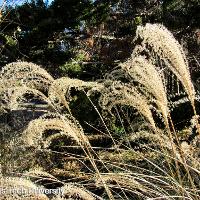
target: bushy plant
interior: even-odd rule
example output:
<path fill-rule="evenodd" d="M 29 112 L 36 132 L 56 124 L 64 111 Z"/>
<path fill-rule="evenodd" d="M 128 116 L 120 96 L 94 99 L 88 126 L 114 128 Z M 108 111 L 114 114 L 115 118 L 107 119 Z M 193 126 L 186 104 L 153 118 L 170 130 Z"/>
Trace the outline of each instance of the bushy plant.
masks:
<path fill-rule="evenodd" d="M 139 41 L 134 50 L 130 59 L 120 64 L 119 68 L 106 75 L 104 80 L 90 82 L 64 77 L 55 79 L 40 67 L 31 63 L 22 62 L 12 63 L 4 67 L 0 75 L 1 116 L 6 116 L 11 118 L 8 122 L 3 123 L 4 127 L 9 126 L 10 133 L 15 132 L 10 138 L 17 138 L 17 140 L 12 140 L 1 147 L 6 154 L 5 148 L 14 153 L 20 145 L 24 150 L 18 161 L 24 161 L 28 152 L 32 152 L 33 165 L 19 165 L 15 166 L 15 172 L 19 172 L 31 177 L 30 172 L 34 178 L 33 182 L 44 181 L 42 185 L 48 188 L 48 184 L 55 188 L 59 183 L 64 191 L 63 195 L 43 197 L 49 199 L 164 199 L 199 199 L 199 133 L 200 129 L 196 106 L 197 96 L 191 80 L 187 59 L 181 46 L 166 28 L 158 24 L 148 24 L 138 27 L 135 41 Z M 184 136 L 181 132 L 177 132 L 171 117 L 172 111 L 171 107 L 177 107 L 179 103 L 169 103 L 170 96 L 176 96 L 181 103 L 190 102 L 192 113 L 191 126 L 186 127 L 188 136 Z M 24 120 L 24 126 L 17 129 L 10 113 L 23 110 L 33 116 L 25 118 L 21 115 L 18 120 Z M 94 113 L 92 117 L 94 121 L 98 119 L 102 126 L 92 126 L 89 109 L 89 103 Z M 85 132 L 81 125 L 84 122 L 93 129 L 92 133 Z M 5 139 L 6 127 L 2 132 L 1 137 Z M 83 102 L 82 108 L 78 101 Z M 162 129 L 158 124 L 163 123 Z M 113 124 L 112 117 L 116 117 Z M 41 168 L 46 172 L 39 172 Z M 17 162 L 13 159 L 8 162 Z M 129 112 L 133 115 L 131 120 Z M 5 177 L 6 172 L 1 171 Z M 9 194 L 10 199 L 15 198 Z M 85 111 L 85 115 L 79 114 Z M 191 132 L 196 130 L 195 135 Z M 183 91 L 185 96 L 182 98 Z"/>

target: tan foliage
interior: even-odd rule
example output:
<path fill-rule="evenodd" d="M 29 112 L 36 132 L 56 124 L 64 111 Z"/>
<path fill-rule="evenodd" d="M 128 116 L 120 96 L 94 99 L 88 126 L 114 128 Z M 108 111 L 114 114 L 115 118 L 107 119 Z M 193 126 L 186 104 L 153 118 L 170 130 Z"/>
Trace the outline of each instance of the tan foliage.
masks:
<path fill-rule="evenodd" d="M 63 78 L 56 79 L 51 86 L 48 93 L 50 100 L 58 107 L 65 105 L 64 106 L 69 109 L 69 103 L 71 99 L 71 89 L 73 88 L 76 90 L 90 90 L 92 91 L 95 87 L 97 91 L 98 89 L 98 88 L 102 87 L 102 85 L 96 82 L 86 82 L 81 80 L 75 79 L 71 79 L 67 77 L 61 77 Z"/>
<path fill-rule="evenodd" d="M 168 125 L 168 121 L 167 119 L 169 110 L 168 109 L 168 103 L 166 91 L 164 83 L 161 75 L 153 64 L 151 64 L 148 60 L 141 56 L 133 58 L 130 59 L 126 62 L 121 64 L 122 69 L 128 74 L 130 82 L 132 79 L 136 81 L 140 84 L 141 84 L 139 88 L 144 91 L 145 95 L 150 101 L 155 102 L 158 108 L 158 109 L 162 114 L 165 121 L 165 124 Z"/>
<path fill-rule="evenodd" d="M 84 134 L 82 129 L 78 123 L 72 116 L 66 115 L 65 116 L 61 115 L 51 114 L 50 113 L 30 122 L 28 126 L 22 134 L 23 142 L 24 140 L 25 145 L 29 146 L 33 146 L 37 148 L 42 148 L 40 147 L 46 148 L 48 147 L 53 139 L 58 139 L 64 135 L 65 136 L 70 138 L 75 141 L 79 144 L 86 143 L 88 143 L 87 139 Z M 58 133 L 54 134 L 50 132 L 49 136 L 45 137 L 44 133 L 47 131 L 58 131 Z"/>
<path fill-rule="evenodd" d="M 151 112 L 149 103 L 147 98 L 143 95 L 134 87 L 130 85 L 126 84 L 124 84 L 118 81 L 113 81 L 115 82 L 109 82 L 105 83 L 105 87 L 104 88 L 101 92 L 101 96 L 99 101 L 103 108 L 108 110 L 111 112 L 112 107 L 117 104 L 122 105 L 126 105 L 131 106 L 137 109 L 147 120 L 151 125 L 154 130 L 156 130 L 156 126 Z"/>
<path fill-rule="evenodd" d="M 16 140 L 7 141 L 10 149 L 16 149 L 17 155 L 24 155 L 17 159 L 24 162 L 21 171 L 28 168 L 27 176 L 41 180 L 47 180 L 62 183 L 57 176 L 66 179 L 62 189 L 64 193 L 51 197 L 55 200 L 68 199 L 96 200 L 101 199 L 87 189 L 93 187 L 98 190 L 104 189 L 104 195 L 113 200 L 113 194 L 119 197 L 121 195 L 128 199 L 130 194 L 142 198 L 161 198 L 172 194 L 192 197 L 195 188 L 190 178 L 185 189 L 184 187 L 185 177 L 182 183 L 180 177 L 179 164 L 187 173 L 188 177 L 192 176 L 198 183 L 199 167 L 199 137 L 195 137 L 191 144 L 185 142 L 179 143 L 178 138 L 174 144 L 176 133 L 172 134 L 168 124 L 168 119 L 170 115 L 168 99 L 164 77 L 161 71 L 163 66 L 171 70 L 181 82 L 195 111 L 195 92 L 192 84 L 187 60 L 182 48 L 169 31 L 160 24 L 146 24 L 146 26 L 138 26 L 136 38 L 142 39 L 142 44 L 136 47 L 130 59 L 119 65 L 120 69 L 115 69 L 110 74 L 111 80 L 104 80 L 100 82 L 90 82 L 64 77 L 55 80 L 47 71 L 34 64 L 25 62 L 17 62 L 6 65 L 0 75 L 0 114 L 15 110 L 26 109 L 26 103 L 31 101 L 35 104 L 42 103 L 52 110 L 45 110 L 46 114 L 30 120 L 19 134 L 12 134 Z M 109 132 L 97 107 L 90 101 L 99 115 L 109 134 L 101 133 L 103 137 L 95 137 L 86 135 L 81 126 L 72 115 L 69 107 L 74 91 L 83 91 L 89 98 L 95 91 L 100 95 L 99 104 L 103 110 L 111 113 L 116 105 L 132 107 L 140 113 L 150 125 L 150 130 L 145 126 L 140 127 L 139 131 L 120 136 L 120 141 L 115 140 Z M 13 187 L 19 188 L 34 189 L 40 187 L 25 178 L 20 179 L 16 177 L 0 177 L 0 188 L 7 189 Z M 58 166 L 48 166 L 55 177 L 36 166 L 41 164 L 39 156 L 45 155 L 53 158 Z M 165 134 L 165 130 L 158 130 L 152 111 L 155 107 L 161 114 L 168 129 L 169 137 Z M 71 149 L 64 152 L 55 152 L 49 147 L 63 140 L 68 142 Z M 132 166 L 136 162 L 145 163 L 153 165 L 153 171 L 144 169 L 144 173 L 137 170 L 141 170 L 140 165 Z M 0 195 L 0 199 L 24 199 L 23 195 L 13 194 Z M 49 199 L 45 194 L 31 194 L 25 198 L 42 199 Z M 38 155 L 38 161 L 30 165 L 26 165 L 28 156 Z M 92 142 L 97 143 L 102 143 L 109 137 L 108 147 L 92 146 Z M 86 189 L 79 184 L 70 183 L 75 180 L 85 180 Z M 193 127 L 199 127 L 198 116 L 193 117 Z M 147 52 L 148 58 L 140 55 L 143 50 Z M 170 169 L 161 169 L 160 164 L 166 166 L 166 162 Z M 122 79 L 126 78 L 127 82 L 123 84 Z M 130 145 L 135 142 L 136 149 Z M 69 153 L 73 150 L 78 148 L 77 152 Z M 158 158 L 161 163 L 156 167 Z M 45 161 L 44 168 L 50 163 Z M 120 191 L 119 196 L 113 192 Z M 173 173 L 175 165 L 177 172 Z M 9 151 L 4 143 L 3 147 Z M 80 149 L 84 154 L 78 153 Z M 24 154 L 17 153 L 21 150 Z M 6 127 L 2 133 L 8 130 Z M 28 170 L 32 167 L 36 170 Z M 143 125 L 147 124 L 142 120 Z M 15 148 L 20 144 L 20 148 Z M 169 152 L 174 152 L 171 156 Z M 15 169 L 11 167 L 10 171 Z M 33 152 L 29 154 L 29 150 Z"/>
<path fill-rule="evenodd" d="M 2 107 L 12 110 L 15 110 L 19 108 L 24 106 L 24 103 L 26 103 L 30 101 L 30 99 L 35 99 L 45 102 L 50 105 L 52 105 L 51 104 L 46 96 L 41 92 L 39 90 L 33 89 L 29 87 L 23 86 L 14 87 L 16 86 L 8 88 L 7 89 L 6 87 L 4 91 L 0 92 L 1 101 L 4 101 L 1 104 Z M 33 96 L 29 99 L 27 99 L 26 95 Z"/>
<path fill-rule="evenodd" d="M 25 85 L 32 88 L 40 90 L 48 90 L 49 85 L 50 86 L 54 79 L 52 77 L 48 72 L 37 65 L 32 63 L 26 62 L 13 62 L 3 67 L 0 77 L 4 79 L 4 84 L 6 87 L 19 86 L 23 86 Z"/>
<path fill-rule="evenodd" d="M 62 200 L 66 199 L 79 200 L 77 199 L 84 200 L 94 200 L 98 199 L 94 197 L 91 192 L 88 191 L 80 186 L 78 186 L 71 184 L 65 184 L 61 189 L 63 194 L 62 195 L 58 195 L 55 199 L 54 197 L 53 200 Z"/>
<path fill-rule="evenodd" d="M 193 106 L 194 106 L 195 95 L 195 91 L 192 83 L 189 71 L 188 62 L 182 47 L 174 37 L 172 33 L 166 29 L 163 25 L 159 24 L 150 24 L 148 23 L 144 26 L 138 26 L 136 33 L 136 38 L 141 38 L 142 40 L 142 45 L 144 49 L 150 47 L 160 59 L 164 61 L 165 65 L 174 73 L 181 82 L 183 85 L 186 91 Z"/>
<path fill-rule="evenodd" d="M 14 177 L 0 177 L 0 185 L 1 191 L 5 191 L 5 193 L 3 192 L 1 193 L 0 200 L 5 200 L 3 199 L 10 200 L 23 200 L 32 199 L 43 200 L 47 200 L 49 199 L 46 195 L 36 191 L 43 188 L 36 185 L 30 181 L 24 178 Z"/>

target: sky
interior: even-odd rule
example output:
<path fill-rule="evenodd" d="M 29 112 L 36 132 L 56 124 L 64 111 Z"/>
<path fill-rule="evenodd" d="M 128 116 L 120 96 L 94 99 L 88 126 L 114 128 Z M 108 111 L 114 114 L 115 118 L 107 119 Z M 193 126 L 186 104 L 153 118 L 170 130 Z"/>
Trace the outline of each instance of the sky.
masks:
<path fill-rule="evenodd" d="M 6 0 L 6 2 L 12 5 L 15 4 L 20 4 L 26 1 L 27 0 Z M 5 0 L 0 0 L 0 7 L 1 7 L 4 1 Z M 53 0 L 48 0 L 49 5 Z M 44 0 L 44 1 L 45 1 L 46 0 Z"/>

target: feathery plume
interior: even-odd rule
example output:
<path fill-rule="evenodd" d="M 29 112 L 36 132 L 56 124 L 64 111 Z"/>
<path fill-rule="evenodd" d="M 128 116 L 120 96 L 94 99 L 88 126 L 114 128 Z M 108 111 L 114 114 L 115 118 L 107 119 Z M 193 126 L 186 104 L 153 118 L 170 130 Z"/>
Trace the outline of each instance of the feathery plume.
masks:
<path fill-rule="evenodd" d="M 66 184 L 62 187 L 61 188 L 62 194 L 57 196 L 58 197 L 52 199 L 55 200 L 68 199 L 77 200 L 95 200 L 99 199 L 99 200 L 102 198 L 96 198 L 96 194 L 95 196 L 90 192 L 83 188 L 79 186 L 77 186 L 69 183 L 67 184 Z"/>
<path fill-rule="evenodd" d="M 67 115 L 63 116 L 49 113 L 35 120 L 31 121 L 26 129 L 22 134 L 22 138 L 26 146 L 33 146 L 37 148 L 42 148 L 40 147 L 47 148 L 48 147 L 50 143 L 55 137 L 58 138 L 64 135 L 69 138 L 78 143 L 78 144 L 82 144 L 83 142 L 88 143 L 88 141 L 84 134 L 83 130 L 82 129 L 76 120 L 71 116 Z M 52 136 L 52 134 L 50 134 L 50 136 L 45 137 L 45 131 L 48 131 L 49 130 L 59 131 L 56 136 Z"/>
<path fill-rule="evenodd" d="M 188 95 L 195 112 L 194 102 L 195 98 L 195 92 L 191 79 L 187 60 L 183 50 L 181 46 L 178 42 L 174 37 L 172 33 L 167 30 L 163 25 L 159 24 L 150 24 L 148 23 L 144 26 L 138 26 L 136 33 L 136 38 L 134 39 L 140 38 L 144 41 L 142 41 L 142 46 L 146 49 L 150 48 L 160 59 L 164 61 L 165 65 L 174 73 L 181 82 L 183 85 Z"/>
<path fill-rule="evenodd" d="M 25 85 L 28 87 L 44 91 L 47 91 L 49 87 L 54 80 L 53 78 L 48 72 L 37 65 L 29 62 L 14 62 L 4 66 L 0 74 L 0 78 L 6 79 L 4 81 L 4 83 L 6 87 L 19 86 Z"/>
<path fill-rule="evenodd" d="M 86 82 L 81 80 L 75 79 L 71 79 L 67 77 L 61 77 L 63 78 L 56 79 L 51 86 L 48 93 L 49 97 L 52 102 L 59 107 L 63 105 L 67 108 L 69 109 L 69 103 L 71 99 L 71 89 L 74 88 L 77 90 L 81 90 L 88 89 L 88 94 L 92 94 L 91 93 L 94 89 L 97 90 L 98 90 L 98 88 L 102 87 L 102 85 L 96 82 Z"/>
<path fill-rule="evenodd" d="M 103 109 L 108 110 L 111 114 L 111 110 L 114 105 L 118 104 L 131 106 L 137 109 L 150 123 L 155 132 L 156 126 L 151 112 L 149 103 L 147 99 L 134 87 L 130 85 L 126 84 L 122 84 L 122 83 L 118 81 L 113 81 L 115 82 L 106 82 L 104 88 L 101 92 L 101 96 L 99 102 Z"/>
<path fill-rule="evenodd" d="M 5 191 L 6 192 L 1 192 L 0 200 L 6 199 L 7 200 L 16 200 L 32 199 L 43 200 L 47 200 L 49 199 L 46 195 L 39 192 L 41 189 L 45 189 L 43 188 L 38 186 L 33 183 L 27 179 L 20 177 L 1 177 L 0 180 L 0 185 L 1 191 Z"/>
<path fill-rule="evenodd" d="M 144 57 L 140 56 L 137 56 L 139 57 L 129 59 L 127 62 L 121 64 L 122 69 L 128 74 L 129 78 L 129 79 L 133 79 L 133 80 L 138 82 L 141 86 L 140 89 L 144 92 L 146 97 L 150 99 L 150 101 L 154 101 L 161 112 L 163 116 L 166 126 L 168 126 L 168 120 L 167 118 L 169 110 L 168 109 L 168 104 L 165 86 L 163 82 L 162 78 L 155 66 L 149 62 Z"/>
<path fill-rule="evenodd" d="M 1 98 L 0 102 L 2 107 L 12 110 L 14 110 L 20 107 L 20 106 L 23 107 L 23 104 L 28 101 L 30 101 L 34 99 L 36 100 L 36 99 L 51 105 L 51 103 L 48 99 L 43 93 L 38 90 L 29 88 L 30 87 L 22 86 L 18 86 L 20 87 L 16 87 L 6 88 L 4 91 L 0 92 L 0 96 Z M 29 98 L 26 97 L 28 96 Z"/>

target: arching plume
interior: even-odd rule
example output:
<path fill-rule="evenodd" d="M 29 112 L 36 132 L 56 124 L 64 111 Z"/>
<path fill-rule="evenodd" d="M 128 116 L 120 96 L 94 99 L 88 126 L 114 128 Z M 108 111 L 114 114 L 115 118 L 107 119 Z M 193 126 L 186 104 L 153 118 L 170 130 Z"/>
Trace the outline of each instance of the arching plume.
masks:
<path fill-rule="evenodd" d="M 32 88 L 44 91 L 47 91 L 49 87 L 53 81 L 54 80 L 52 76 L 45 70 L 39 66 L 35 64 L 28 62 L 14 62 L 4 66 L 0 75 L 0 77 L 4 79 L 4 83 L 6 87 L 19 86 L 23 86 L 25 85 Z"/>
<path fill-rule="evenodd" d="M 139 113 L 141 113 L 147 120 L 151 125 L 155 132 L 156 128 L 155 124 L 150 108 L 149 101 L 134 87 L 130 85 L 126 84 L 124 84 L 118 81 L 113 81 L 115 82 L 109 82 L 105 83 L 104 89 L 101 92 L 101 96 L 99 102 L 103 109 L 108 109 L 111 113 L 111 109 L 115 104 L 127 105 L 131 106 L 137 109 Z"/>
<path fill-rule="evenodd" d="M 150 101 L 154 101 L 155 102 L 157 106 L 159 111 L 162 113 L 166 126 L 168 126 L 168 121 L 167 117 L 168 115 L 168 104 L 166 90 L 161 76 L 155 66 L 149 62 L 143 57 L 141 56 L 137 56 L 139 57 L 132 58 L 127 61 L 126 62 L 121 64 L 122 69 L 124 70 L 127 75 L 129 80 L 131 81 L 135 81 L 140 84 L 139 87 L 144 93 L 144 94 Z"/>
<path fill-rule="evenodd" d="M 138 26 L 136 33 L 136 38 L 134 39 L 141 38 L 142 40 L 142 49 L 149 49 L 155 53 L 165 64 L 177 77 L 181 82 L 183 85 L 188 95 L 192 105 L 195 111 L 194 103 L 195 97 L 195 92 L 191 79 L 187 60 L 183 50 L 181 46 L 178 42 L 174 37 L 171 32 L 168 31 L 163 25 L 159 24 L 150 24 L 148 23 L 144 26 Z M 137 50 L 135 50 L 136 55 L 137 54 Z M 135 48 L 138 49 L 138 47 Z"/>

